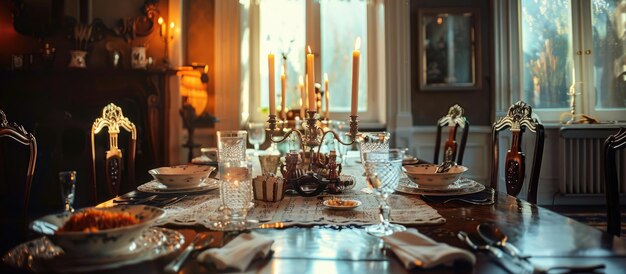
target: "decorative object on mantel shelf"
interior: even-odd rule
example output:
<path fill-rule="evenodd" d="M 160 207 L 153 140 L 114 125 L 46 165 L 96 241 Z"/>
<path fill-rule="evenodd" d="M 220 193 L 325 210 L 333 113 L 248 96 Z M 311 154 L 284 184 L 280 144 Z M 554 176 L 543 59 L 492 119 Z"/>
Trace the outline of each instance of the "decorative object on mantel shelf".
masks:
<path fill-rule="evenodd" d="M 53 65 L 56 54 L 56 48 L 51 45 L 51 44 L 52 43 L 46 42 L 40 50 L 41 58 L 45 66 L 49 68 Z"/>
<path fill-rule="evenodd" d="M 163 39 L 164 43 L 164 58 L 163 60 L 164 66 L 168 67 L 170 66 L 169 59 L 169 44 L 173 41 L 175 32 L 175 23 L 170 21 L 169 25 L 164 21 L 163 17 L 159 17 L 157 21 L 159 26 L 160 26 L 160 35 Z"/>
<path fill-rule="evenodd" d="M 87 48 L 90 41 L 93 27 L 90 25 L 77 24 L 74 28 L 73 34 L 73 38 L 75 43 L 75 50 L 70 51 L 71 58 L 70 59 L 69 67 L 78 68 L 86 68 L 86 62 Z"/>
<path fill-rule="evenodd" d="M 144 46 L 133 46 L 131 50 L 131 67 L 134 69 L 146 69 L 147 67 L 146 47 Z"/>

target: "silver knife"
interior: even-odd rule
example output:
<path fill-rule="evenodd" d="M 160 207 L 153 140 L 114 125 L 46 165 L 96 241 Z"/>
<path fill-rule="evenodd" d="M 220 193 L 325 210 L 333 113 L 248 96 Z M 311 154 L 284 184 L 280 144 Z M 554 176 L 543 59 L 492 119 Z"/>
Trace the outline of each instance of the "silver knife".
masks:
<path fill-rule="evenodd" d="M 514 258 L 507 254 L 503 255 L 504 254 L 501 250 L 494 247 L 490 245 L 478 245 L 474 243 L 474 242 L 466 232 L 461 231 L 457 234 L 458 238 L 469 245 L 473 250 L 478 251 L 483 251 L 487 252 L 494 261 L 508 272 L 512 274 L 524 273 L 533 273 L 533 268 L 529 269 L 526 265 L 520 263 L 518 259 Z"/>

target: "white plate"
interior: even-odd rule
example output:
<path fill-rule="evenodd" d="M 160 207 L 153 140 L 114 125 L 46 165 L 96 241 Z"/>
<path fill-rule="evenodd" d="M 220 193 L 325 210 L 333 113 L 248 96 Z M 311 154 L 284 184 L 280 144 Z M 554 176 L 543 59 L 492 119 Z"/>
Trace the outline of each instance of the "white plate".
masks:
<path fill-rule="evenodd" d="M 423 195 L 440 196 L 453 196 L 469 194 L 476 193 L 484 190 L 485 186 L 473 180 L 466 178 L 461 178 L 454 183 L 443 189 L 436 189 L 420 187 L 409 178 L 401 178 L 399 183 L 395 190 L 402 193 L 411 194 Z"/>
<path fill-rule="evenodd" d="M 323 205 L 327 207 L 328 208 L 338 210 L 346 210 L 353 209 L 361 205 L 363 203 L 362 202 L 358 200 L 346 199 L 338 199 L 345 202 L 346 201 L 355 202 L 355 204 L 353 205 L 348 206 L 346 205 L 337 205 L 331 204 L 331 199 L 329 199 L 323 201 Z"/>
<path fill-rule="evenodd" d="M 2 261 L 7 264 L 18 269 L 36 272 L 47 272 L 51 270 L 62 273 L 73 272 L 85 272 L 115 268 L 140 262 L 155 259 L 159 257 L 168 255 L 177 250 L 184 244 L 184 236 L 179 232 L 169 229 L 153 227 L 145 230 L 142 238 L 136 242 L 136 248 L 124 254 L 119 254 L 112 256 L 107 256 L 84 258 L 76 258 L 65 255 L 61 249 L 50 242 L 45 236 L 19 245 L 11 250 L 3 256 Z"/>
<path fill-rule="evenodd" d="M 219 181 L 209 177 L 206 181 L 197 186 L 182 188 L 169 188 L 157 181 L 151 181 L 147 183 L 141 185 L 137 187 L 137 190 L 145 193 L 162 194 L 164 193 L 171 194 L 189 193 L 200 192 L 211 190 L 219 188 Z"/>

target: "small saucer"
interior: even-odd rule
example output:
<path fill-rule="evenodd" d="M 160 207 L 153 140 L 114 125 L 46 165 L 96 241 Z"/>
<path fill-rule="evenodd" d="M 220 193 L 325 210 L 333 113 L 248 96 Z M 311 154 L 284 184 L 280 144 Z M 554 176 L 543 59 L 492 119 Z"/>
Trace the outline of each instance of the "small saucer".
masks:
<path fill-rule="evenodd" d="M 165 194 L 163 193 L 174 194 L 189 193 L 206 191 L 215 189 L 219 188 L 219 181 L 212 178 L 208 178 L 205 182 L 203 182 L 196 186 L 181 188 L 169 188 L 166 186 L 155 180 L 149 182 L 141 185 L 137 187 L 137 190 L 142 192 L 156 194 Z"/>
<path fill-rule="evenodd" d="M 330 209 L 341 210 L 348 210 L 353 209 L 361 205 L 363 203 L 362 202 L 358 200 L 346 199 L 329 199 L 324 201 L 323 200 L 323 205 L 328 208 Z"/>
<path fill-rule="evenodd" d="M 474 193 L 479 192 L 485 189 L 485 186 L 473 180 L 466 178 L 462 178 L 458 180 L 453 184 L 449 185 L 445 188 L 441 189 L 436 189 L 420 187 L 419 185 L 414 183 L 410 178 L 406 177 L 405 178 L 401 178 L 399 183 L 395 190 L 402 193 L 409 194 L 425 195 L 438 196 L 452 196 L 470 194 Z"/>

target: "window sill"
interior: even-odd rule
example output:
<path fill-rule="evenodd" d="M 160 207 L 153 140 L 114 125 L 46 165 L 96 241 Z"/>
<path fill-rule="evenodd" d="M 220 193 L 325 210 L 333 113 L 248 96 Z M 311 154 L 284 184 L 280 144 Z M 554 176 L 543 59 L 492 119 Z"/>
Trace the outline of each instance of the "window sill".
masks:
<path fill-rule="evenodd" d="M 619 122 L 616 121 L 612 122 L 606 122 L 595 124 L 571 124 L 553 123 L 555 122 L 549 123 L 543 123 L 544 129 L 608 129 L 613 128 L 626 127 L 626 122 Z"/>

